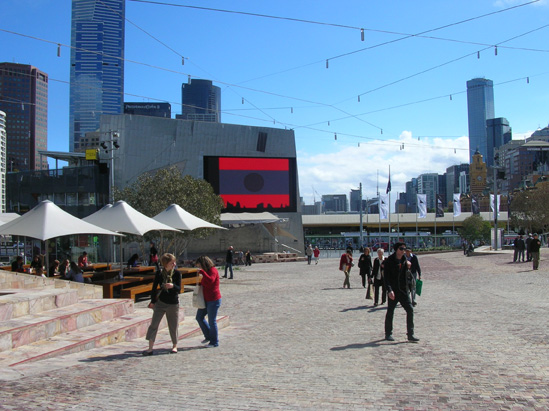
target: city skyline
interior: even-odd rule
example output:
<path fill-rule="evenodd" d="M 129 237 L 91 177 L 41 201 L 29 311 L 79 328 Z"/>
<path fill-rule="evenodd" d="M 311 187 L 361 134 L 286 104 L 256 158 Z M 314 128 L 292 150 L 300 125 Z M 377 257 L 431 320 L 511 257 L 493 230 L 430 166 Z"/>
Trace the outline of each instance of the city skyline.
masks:
<path fill-rule="evenodd" d="M 547 95 L 549 76 L 542 68 L 547 65 L 547 20 L 549 9 L 547 2 L 487 1 L 439 2 L 430 0 L 413 3 L 400 1 L 392 5 L 348 1 L 336 7 L 331 4 L 281 1 L 275 5 L 244 1 L 233 7 L 235 11 L 308 20 L 303 22 L 222 12 L 230 7 L 220 1 L 210 1 L 208 10 L 199 9 L 201 1 L 188 2 L 197 9 L 132 1 L 126 1 L 126 36 L 125 101 L 166 102 L 171 103 L 173 113 L 181 112 L 181 84 L 192 78 L 212 80 L 223 92 L 223 120 L 228 123 L 295 129 L 298 155 L 300 194 L 309 205 L 315 193 L 349 192 L 362 182 L 365 197 L 375 196 L 377 184 L 386 185 L 389 164 L 394 192 L 404 192 L 406 180 L 431 171 L 441 174 L 450 166 L 468 161 L 466 82 L 479 76 L 494 81 L 496 117 L 506 117 L 513 128 L 514 138 L 529 136 L 536 128 L 547 126 Z M 71 12 L 69 3 L 60 8 L 53 0 L 23 1 L 6 4 L 0 20 L 0 39 L 3 45 L 2 60 L 33 64 L 50 75 L 49 150 L 66 151 L 69 145 L 68 108 L 69 53 Z"/>

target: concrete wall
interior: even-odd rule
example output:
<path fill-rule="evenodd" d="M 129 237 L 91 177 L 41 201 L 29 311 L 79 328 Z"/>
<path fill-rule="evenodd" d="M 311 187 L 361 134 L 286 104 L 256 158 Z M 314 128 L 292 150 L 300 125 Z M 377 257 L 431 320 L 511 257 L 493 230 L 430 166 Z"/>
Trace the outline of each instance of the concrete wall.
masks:
<path fill-rule="evenodd" d="M 120 135 L 119 139 L 120 149 L 114 151 L 114 163 L 115 185 L 121 189 L 132 183 L 143 173 L 154 172 L 167 166 L 176 165 L 184 175 L 190 175 L 195 178 L 203 178 L 203 156 L 281 157 L 296 158 L 296 153 L 294 132 L 290 130 L 229 124 L 179 120 L 133 115 L 103 115 L 101 119 L 101 140 L 109 140 L 109 131 L 117 131 Z M 220 231 L 208 239 L 193 241 L 188 251 L 205 253 L 218 252 L 231 245 L 239 249 L 249 249 L 254 252 L 262 252 L 275 251 L 274 238 L 259 225 L 225 231 Z M 281 218 L 289 220 L 281 226 L 297 238 L 297 242 L 290 238 L 280 237 L 279 242 L 286 244 L 300 251 L 304 250 L 303 233 L 299 200 L 297 213 L 276 213 Z M 265 152 L 256 151 L 259 131 L 268 134 Z M 300 200 L 298 180 L 296 186 L 296 199 Z"/>

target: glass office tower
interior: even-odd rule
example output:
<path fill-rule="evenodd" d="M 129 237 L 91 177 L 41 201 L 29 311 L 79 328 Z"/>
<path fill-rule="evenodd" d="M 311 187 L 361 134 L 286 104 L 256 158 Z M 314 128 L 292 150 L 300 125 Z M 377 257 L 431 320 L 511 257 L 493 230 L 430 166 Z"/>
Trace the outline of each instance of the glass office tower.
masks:
<path fill-rule="evenodd" d="M 39 155 L 38 150 L 47 150 L 48 92 L 48 75 L 31 65 L 12 63 L 0 63 L 0 110 L 4 111 L 6 115 L 5 123 L 6 131 L 6 163 L 8 171 L 39 170 L 48 168 L 47 159 Z"/>
<path fill-rule="evenodd" d="M 211 80 L 192 79 L 190 83 L 182 85 L 182 115 L 175 117 L 179 119 L 212 122 L 221 122 L 221 91 L 219 87 L 213 85 Z"/>
<path fill-rule="evenodd" d="M 99 130 L 101 114 L 121 114 L 123 110 L 124 82 L 124 74 L 125 0 L 72 0 L 71 49 L 70 90 L 70 123 L 69 150 L 73 152 L 79 149 L 79 140 L 84 137 L 85 133 Z"/>
<path fill-rule="evenodd" d="M 493 82 L 490 80 L 482 78 L 477 78 L 467 81 L 467 95 L 468 117 L 469 143 L 470 163 L 472 163 L 473 156 L 477 149 L 485 160 L 488 166 L 492 165 L 493 161 L 493 155 L 489 158 L 487 135 L 487 126 L 486 121 L 495 117 L 494 110 L 494 105 Z"/>

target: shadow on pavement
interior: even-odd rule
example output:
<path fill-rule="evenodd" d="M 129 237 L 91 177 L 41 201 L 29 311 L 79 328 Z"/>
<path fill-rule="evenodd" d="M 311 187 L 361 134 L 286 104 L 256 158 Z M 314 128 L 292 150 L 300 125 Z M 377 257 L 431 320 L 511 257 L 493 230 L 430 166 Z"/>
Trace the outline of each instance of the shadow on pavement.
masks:
<path fill-rule="evenodd" d="M 87 358 L 78 361 L 83 362 L 98 362 L 102 361 L 109 362 L 124 360 L 128 358 L 139 357 L 143 357 L 142 350 L 132 351 L 127 351 L 123 353 L 104 356 L 99 356 Z M 170 354 L 171 348 L 165 348 L 160 349 L 154 349 L 154 356 L 165 355 L 177 355 L 175 354 Z M 181 353 L 194 350 L 205 348 L 204 346 L 198 346 L 194 347 L 190 347 L 178 348 L 178 353 Z"/>
<path fill-rule="evenodd" d="M 350 349 L 359 349 L 371 347 L 376 347 L 388 345 L 395 345 L 408 343 L 405 341 L 397 342 L 389 342 L 384 339 L 380 339 L 365 343 L 359 343 L 349 344 L 345 346 L 333 347 L 329 350 L 334 351 L 340 351 Z"/>

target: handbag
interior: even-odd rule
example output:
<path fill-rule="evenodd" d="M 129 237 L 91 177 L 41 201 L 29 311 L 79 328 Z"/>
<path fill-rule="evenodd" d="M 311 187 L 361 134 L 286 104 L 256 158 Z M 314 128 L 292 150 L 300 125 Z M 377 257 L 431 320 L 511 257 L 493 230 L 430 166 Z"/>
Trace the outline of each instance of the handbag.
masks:
<path fill-rule="evenodd" d="M 422 288 L 423 281 L 417 278 L 415 286 L 416 288 L 416 295 L 421 296 Z"/>
<path fill-rule="evenodd" d="M 204 298 L 203 289 L 201 285 L 197 282 L 193 292 L 192 304 L 194 308 L 202 309 L 206 308 L 206 303 Z"/>

